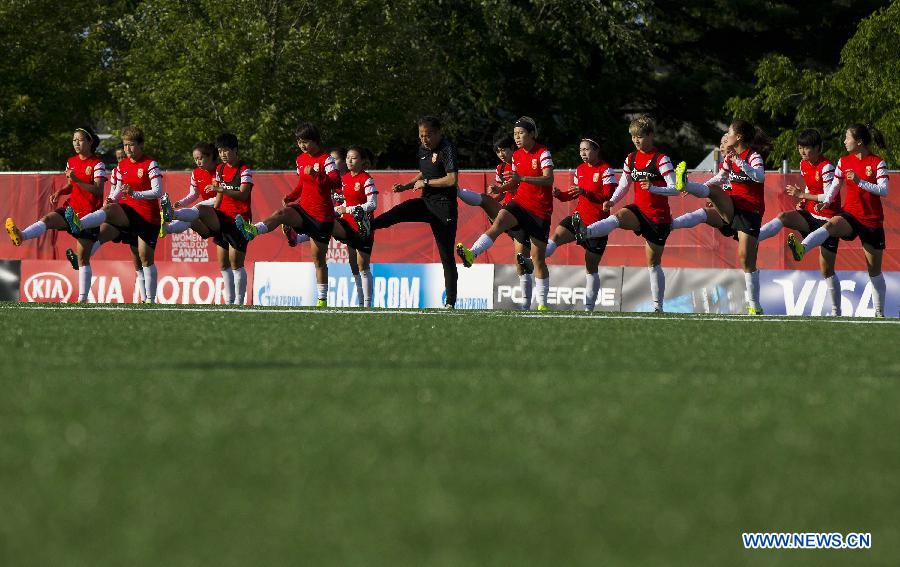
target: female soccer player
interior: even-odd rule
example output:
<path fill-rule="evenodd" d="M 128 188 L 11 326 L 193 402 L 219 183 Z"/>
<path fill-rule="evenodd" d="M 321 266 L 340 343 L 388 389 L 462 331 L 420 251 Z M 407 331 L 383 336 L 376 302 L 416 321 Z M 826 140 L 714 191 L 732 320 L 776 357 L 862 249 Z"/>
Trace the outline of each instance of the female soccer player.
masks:
<path fill-rule="evenodd" d="M 596 137 L 585 137 L 580 141 L 579 152 L 582 162 L 576 169 L 572 187 L 566 192 L 555 192 L 555 196 L 562 201 L 578 200 L 575 213 L 562 220 L 546 247 L 546 257 L 550 258 L 558 247 L 576 240 L 573 216 L 577 214 L 583 224 L 591 224 L 599 220 L 609 217 L 609 211 L 603 208 L 603 204 L 610 200 L 616 185 L 615 175 L 609 165 L 600 158 L 600 145 L 595 141 Z M 598 268 L 607 244 L 608 236 L 604 236 L 597 238 L 588 238 L 577 243 L 584 248 L 584 259 L 586 270 L 586 286 L 585 311 L 594 311 L 600 284 Z"/>
<path fill-rule="evenodd" d="M 792 233 L 788 238 L 788 246 L 795 260 L 799 261 L 810 249 L 824 244 L 831 236 L 850 241 L 858 237 L 864 249 L 868 271 L 874 292 L 875 317 L 884 317 L 884 304 L 886 293 L 886 283 L 881 269 L 883 251 L 885 247 L 884 216 L 881 199 L 888 195 L 888 178 L 886 161 L 871 152 L 870 147 L 873 141 L 882 148 L 886 147 L 883 135 L 875 128 L 862 124 L 851 124 L 845 132 L 844 146 L 849 153 L 839 159 L 831 185 L 816 200 L 827 205 L 834 202 L 846 178 L 847 192 L 843 210 L 832 217 L 822 226 L 813 231 L 799 243 Z"/>
<path fill-rule="evenodd" d="M 684 168 L 680 167 L 676 174 L 676 188 L 699 197 L 708 197 L 714 208 L 702 208 L 677 218 L 673 222 L 674 228 L 688 228 L 704 223 L 719 229 L 724 235 L 738 239 L 739 257 L 744 271 L 749 315 L 763 315 L 759 299 L 759 272 L 756 265 L 759 232 L 765 208 L 764 194 L 765 169 L 763 160 L 758 151 L 770 145 L 770 140 L 762 130 L 739 118 L 731 123 L 727 132 L 725 158 L 718 173 L 704 184 L 687 181 Z M 731 189 L 728 193 L 722 189 L 724 181 L 730 181 Z"/>
<path fill-rule="evenodd" d="M 800 200 L 795 210 L 781 212 L 778 216 L 761 227 L 758 240 L 761 242 L 776 235 L 785 227 L 798 230 L 804 236 L 821 227 L 832 217 L 840 212 L 840 194 L 835 194 L 831 203 L 820 203 L 818 196 L 823 194 L 826 187 L 830 186 L 834 177 L 834 165 L 821 153 L 822 137 L 816 129 L 806 129 L 797 137 L 798 151 L 801 157 L 800 170 L 806 186 L 805 190 L 793 184 L 786 186 L 786 193 Z M 832 302 L 831 316 L 841 316 L 841 295 L 839 278 L 834 270 L 839 241 L 837 237 L 831 237 L 821 246 L 819 260 L 821 273 L 826 282 Z"/>
<path fill-rule="evenodd" d="M 195 145 L 192 151 L 192 157 L 196 166 L 191 175 L 188 193 L 184 197 L 173 204 L 173 221 L 165 224 L 164 229 L 167 234 L 180 233 L 186 231 L 200 216 L 200 207 L 214 208 L 218 195 L 213 186 L 216 178 L 216 146 L 207 142 L 202 142 Z M 199 200 L 201 201 L 191 207 L 186 208 Z"/>
<path fill-rule="evenodd" d="M 514 125 L 513 136 L 518 149 L 514 152 L 510 180 L 496 188 L 494 192 L 514 191 L 515 195 L 501 210 L 490 228 L 475 241 L 470 250 L 461 243 L 457 244 L 456 251 L 465 267 L 470 267 L 478 256 L 491 247 L 500 234 L 517 226 L 525 233 L 532 245 L 531 253 L 538 294 L 538 310 L 548 310 L 547 301 L 549 290 L 549 273 L 545 260 L 545 252 L 549 235 L 553 204 L 553 174 L 554 166 L 549 149 L 537 142 L 537 128 L 533 119 L 523 115 Z"/>
<path fill-rule="evenodd" d="M 50 206 L 55 206 L 62 195 L 70 195 L 66 205 L 55 209 L 47 214 L 40 220 L 20 231 L 11 218 L 6 219 L 6 229 L 14 245 L 19 247 L 26 240 L 34 239 L 42 235 L 48 230 L 69 231 L 77 240 L 77 253 L 75 258 L 79 272 L 78 301 L 86 303 L 90 289 L 92 273 L 90 263 L 91 249 L 99 234 L 99 230 L 95 229 L 81 232 L 71 232 L 65 217 L 65 212 L 69 206 L 80 215 L 86 215 L 102 207 L 104 185 L 107 179 L 106 168 L 101 159 L 95 155 L 99 142 L 98 136 L 89 128 L 78 128 L 73 133 L 72 144 L 76 154 L 67 160 L 65 175 L 69 183 L 51 195 L 49 200 Z M 67 253 L 69 260 L 74 259 Z"/>
<path fill-rule="evenodd" d="M 263 221 L 253 224 L 236 217 L 236 226 L 247 241 L 271 231 L 279 225 L 285 225 L 299 234 L 308 234 L 311 238 L 310 243 L 316 270 L 317 292 L 317 307 L 327 307 L 328 272 L 326 260 L 327 248 L 333 232 L 335 215 L 332 197 L 333 190 L 339 186 L 340 181 L 333 157 L 323 149 L 320 132 L 316 126 L 307 122 L 301 122 L 295 131 L 296 141 L 301 152 L 296 159 L 298 181 L 295 190 L 284 198 L 285 206 Z M 287 204 L 299 199 L 298 204 Z"/>
<path fill-rule="evenodd" d="M 127 158 L 119 163 L 117 184 L 110 193 L 110 202 L 100 209 L 81 217 L 71 205 L 65 210 L 65 217 L 71 232 L 77 235 L 89 229 L 100 227 L 99 243 L 118 239 L 129 244 L 135 259 L 139 257 L 144 275 L 145 298 L 147 302 L 155 303 L 157 276 L 154 255 L 161 221 L 159 199 L 163 196 L 162 181 L 157 162 L 143 152 L 144 144 L 144 132 L 139 128 L 130 125 L 122 131 L 123 144 Z M 121 196 L 120 202 L 114 202 Z"/>
<path fill-rule="evenodd" d="M 409 222 L 423 222 L 429 224 L 439 252 L 444 274 L 446 299 L 444 308 L 455 309 L 458 276 L 453 251 L 458 219 L 458 209 L 456 192 L 458 175 L 458 157 L 455 145 L 442 134 L 440 119 L 427 115 L 417 121 L 420 144 L 417 161 L 420 172 L 406 184 L 394 184 L 393 191 L 397 193 L 409 190 L 422 190 L 422 196 L 405 201 L 373 219 L 368 227 L 365 222 L 360 225 L 360 234 L 365 237 L 372 231 L 386 228 L 398 223 Z"/>
<path fill-rule="evenodd" d="M 624 197 L 631 185 L 635 184 L 634 203 L 621 208 L 614 214 L 586 226 L 578 211 L 573 215 L 572 223 L 576 237 L 581 243 L 590 238 L 605 237 L 617 228 L 631 230 L 645 239 L 645 252 L 650 278 L 650 286 L 654 304 L 654 311 L 662 312 L 664 308 L 665 276 L 660 264 L 665 245 L 670 232 L 672 219 L 667 197 L 678 194 L 675 185 L 675 170 L 669 157 L 655 147 L 653 139 L 655 131 L 654 122 L 647 116 L 640 116 L 630 123 L 629 132 L 636 151 L 628 155 L 616 190 L 608 200 L 602 204 L 602 209 L 607 212 Z"/>
<path fill-rule="evenodd" d="M 370 258 L 374 242 L 373 235 L 369 234 L 365 237 L 359 236 L 359 225 L 369 222 L 377 206 L 377 190 L 374 179 L 364 170 L 374 161 L 371 152 L 359 146 L 351 146 L 346 152 L 346 164 L 349 171 L 341 178 L 343 203 L 334 208 L 338 216 L 334 228 L 333 236 L 348 245 L 349 263 L 355 282 L 360 306 L 372 307 L 374 281 L 370 267 Z"/>

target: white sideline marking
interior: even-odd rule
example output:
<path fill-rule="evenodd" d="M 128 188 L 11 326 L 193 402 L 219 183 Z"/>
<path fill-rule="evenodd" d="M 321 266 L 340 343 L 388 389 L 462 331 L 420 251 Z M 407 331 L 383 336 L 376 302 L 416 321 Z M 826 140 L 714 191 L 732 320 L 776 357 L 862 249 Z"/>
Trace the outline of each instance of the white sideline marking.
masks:
<path fill-rule="evenodd" d="M 197 313 L 270 314 L 352 315 L 439 316 L 467 316 L 467 310 L 444 311 L 440 309 L 416 311 L 383 309 L 301 308 L 283 308 L 277 309 L 263 308 L 191 307 L 162 307 L 142 308 L 135 306 L 96 306 L 60 305 L 36 306 L 19 304 L 14 307 L 0 307 L 0 309 L 112 311 L 130 313 L 176 312 Z M 580 315 L 555 312 L 548 313 L 499 310 L 497 311 L 470 311 L 477 314 L 503 318 L 532 318 L 598 320 L 649 320 L 663 322 L 692 322 L 701 321 L 751 323 L 775 322 L 780 323 L 805 323 L 900 325 L 900 319 L 861 319 L 821 317 L 807 317 L 802 319 L 782 317 L 764 317 L 740 315 L 722 316 L 711 316 L 703 314 L 681 314 L 677 317 L 662 317 L 649 314 L 609 315 L 598 313 Z"/>

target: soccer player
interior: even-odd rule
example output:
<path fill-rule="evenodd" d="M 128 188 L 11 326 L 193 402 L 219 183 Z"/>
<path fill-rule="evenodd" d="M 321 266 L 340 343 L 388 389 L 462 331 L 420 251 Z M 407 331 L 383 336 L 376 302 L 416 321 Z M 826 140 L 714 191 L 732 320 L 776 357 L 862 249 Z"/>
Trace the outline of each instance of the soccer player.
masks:
<path fill-rule="evenodd" d="M 624 197 L 631 185 L 635 185 L 634 203 L 621 208 L 615 213 L 586 226 L 578 211 L 572 216 L 572 226 L 580 243 L 590 238 L 603 238 L 617 228 L 631 230 L 645 239 L 645 253 L 650 279 L 650 286 L 655 312 L 662 312 L 664 308 L 665 276 L 660 263 L 672 223 L 668 197 L 679 194 L 675 187 L 675 170 L 669 157 L 654 146 L 655 125 L 649 116 L 639 116 L 630 123 L 629 132 L 636 151 L 629 154 L 624 163 L 623 172 L 615 191 L 609 199 L 602 204 L 602 210 L 608 211 Z M 678 167 L 685 168 L 683 163 Z"/>
<path fill-rule="evenodd" d="M 582 162 L 576 169 L 572 185 L 568 191 L 554 191 L 555 196 L 563 202 L 578 199 L 575 213 L 562 220 L 546 247 L 546 257 L 550 258 L 558 247 L 576 241 L 584 250 L 584 260 L 587 273 L 586 280 L 585 310 L 589 312 L 594 310 L 600 285 L 598 268 L 608 240 L 607 236 L 576 240 L 573 218 L 577 214 L 583 224 L 591 224 L 599 220 L 609 217 L 609 211 L 602 206 L 609 201 L 616 186 L 614 171 L 600 158 L 600 147 L 593 137 L 584 137 L 579 144 L 579 152 Z"/>
<path fill-rule="evenodd" d="M 370 227 L 361 227 L 361 235 L 366 236 L 369 228 L 373 231 L 386 228 L 398 223 L 411 222 L 429 223 L 438 250 L 443 268 L 446 298 L 444 308 L 455 309 L 458 276 L 453 251 L 458 219 L 458 208 L 456 191 L 458 178 L 458 156 L 456 146 L 442 134 L 442 125 L 438 118 L 426 115 L 417 121 L 420 144 L 417 161 L 420 172 L 406 184 L 394 184 L 393 191 L 397 193 L 412 190 L 421 190 L 422 197 L 409 199 L 373 219 Z"/>
<path fill-rule="evenodd" d="M 123 145 L 127 158 L 117 165 L 118 173 L 107 204 L 102 208 L 81 217 L 71 205 L 65 210 L 65 217 L 71 232 L 77 236 L 83 231 L 100 227 L 98 242 L 103 243 L 114 239 L 129 244 L 134 258 L 140 262 L 144 276 L 144 296 L 147 303 L 155 303 L 157 275 L 154 257 L 161 222 L 159 199 L 163 196 L 162 179 L 157 162 L 144 153 L 144 133 L 140 128 L 129 126 L 122 130 Z"/>
<path fill-rule="evenodd" d="M 746 296 L 749 304 L 748 311 L 749 315 L 763 315 L 759 299 L 759 273 L 756 263 L 761 220 L 765 210 L 764 193 L 765 171 L 764 162 L 758 151 L 768 146 L 771 141 L 762 130 L 739 118 L 731 123 L 726 134 L 726 152 L 718 173 L 704 184 L 689 182 L 682 166 L 676 173 L 676 186 L 679 191 L 686 191 L 701 198 L 708 197 L 714 206 L 699 209 L 676 218 L 673 222 L 673 228 L 689 228 L 704 223 L 718 229 L 723 235 L 737 239 L 740 261 L 745 274 Z M 730 182 L 731 190 L 727 192 L 721 188 L 726 181 Z"/>
<path fill-rule="evenodd" d="M 800 200 L 795 210 L 781 212 L 778 216 L 761 227 L 758 240 L 761 242 L 776 235 L 785 227 L 798 230 L 804 237 L 822 226 L 832 217 L 841 211 L 839 192 L 835 193 L 830 203 L 819 202 L 819 196 L 833 182 L 835 166 L 822 153 L 822 137 L 816 129 L 806 129 L 797 137 L 798 151 L 801 157 L 800 169 L 805 185 L 805 190 L 793 184 L 786 186 L 786 193 Z M 841 295 L 839 278 L 835 272 L 835 264 L 839 241 L 837 237 L 830 237 L 820 248 L 819 262 L 821 272 L 827 285 L 832 302 L 831 316 L 841 316 Z"/>
<path fill-rule="evenodd" d="M 105 165 L 95 153 L 99 143 L 99 137 L 89 128 L 77 128 L 73 134 L 72 143 L 75 154 L 67 160 L 65 175 L 68 181 L 67 185 L 51 194 L 49 201 L 50 206 L 56 206 L 61 196 L 70 195 L 66 205 L 49 212 L 42 218 L 20 231 L 11 218 L 6 219 L 5 226 L 10 238 L 15 246 L 21 246 L 24 241 L 39 237 L 49 230 L 68 231 L 77 239 L 77 255 L 68 248 L 67 257 L 70 261 L 74 260 L 79 273 L 78 286 L 78 302 L 86 302 L 90 289 L 92 274 L 90 263 L 91 249 L 99 234 L 99 228 L 78 232 L 71 232 L 64 216 L 68 206 L 81 215 L 86 215 L 102 207 L 104 187 L 107 177 Z"/>
<path fill-rule="evenodd" d="M 199 142 L 192 148 L 192 157 L 196 166 L 191 175 L 188 193 L 184 197 L 173 204 L 173 221 L 163 225 L 165 233 L 170 234 L 183 232 L 190 228 L 192 223 L 200 218 L 200 207 L 211 208 L 215 207 L 218 195 L 213 186 L 216 178 L 216 146 L 207 142 Z"/>
<path fill-rule="evenodd" d="M 538 294 L 538 310 L 548 310 L 547 301 L 549 290 L 549 273 L 545 260 L 545 252 L 549 235 L 553 203 L 553 176 L 554 166 L 550 150 L 537 141 L 538 131 L 533 119 L 524 115 L 516 121 L 513 131 L 513 137 L 518 149 L 513 153 L 510 179 L 494 189 L 494 192 L 514 191 L 514 195 L 498 214 L 491 227 L 477 239 L 470 249 L 459 242 L 455 248 L 465 267 L 470 267 L 478 256 L 491 247 L 499 235 L 518 226 L 531 243 L 531 255 Z"/>
<path fill-rule="evenodd" d="M 815 199 L 828 207 L 836 198 L 846 179 L 847 192 L 842 211 L 833 216 L 822 226 L 811 232 L 800 242 L 791 233 L 788 238 L 788 246 L 795 260 L 799 261 L 812 248 L 822 245 L 834 236 L 849 241 L 859 238 L 865 254 L 868 272 L 874 291 L 875 317 L 884 317 L 884 305 L 886 294 L 886 283 L 881 269 L 883 252 L 885 247 L 884 214 L 881 200 L 888 195 L 888 178 L 886 161 L 869 150 L 873 142 L 885 149 L 885 140 L 880 131 L 868 125 L 852 123 L 845 132 L 844 145 L 848 153 L 839 159 L 831 185 Z"/>
<path fill-rule="evenodd" d="M 348 170 L 341 178 L 343 203 L 335 207 L 335 212 L 338 216 L 333 231 L 334 237 L 348 245 L 349 263 L 356 285 L 359 305 L 365 307 L 372 307 L 374 280 L 370 267 L 370 258 L 374 242 L 371 232 L 365 237 L 360 236 L 360 227 L 370 222 L 376 208 L 378 192 L 373 178 L 364 170 L 374 161 L 371 152 L 359 146 L 351 146 L 346 152 L 346 163 Z"/>
<path fill-rule="evenodd" d="M 299 234 L 306 234 L 311 238 L 310 243 L 316 270 L 317 292 L 317 307 L 327 307 L 328 273 L 326 255 L 334 227 L 335 217 L 332 192 L 341 184 L 334 158 L 323 149 L 320 132 L 316 126 L 307 122 L 301 122 L 294 132 L 300 152 L 296 159 L 298 181 L 295 189 L 283 199 L 285 206 L 263 221 L 251 224 L 238 217 L 235 224 L 247 241 L 271 231 L 279 225 L 285 225 Z M 287 204 L 299 199 L 298 204 Z"/>

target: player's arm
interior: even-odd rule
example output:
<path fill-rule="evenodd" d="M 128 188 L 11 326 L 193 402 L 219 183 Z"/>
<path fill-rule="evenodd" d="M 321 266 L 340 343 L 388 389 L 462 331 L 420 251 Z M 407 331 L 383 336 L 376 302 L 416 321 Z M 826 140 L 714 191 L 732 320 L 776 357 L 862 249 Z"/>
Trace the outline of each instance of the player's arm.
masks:
<path fill-rule="evenodd" d="M 151 186 L 151 190 L 133 192 L 126 186 L 123 190 L 126 194 L 130 194 L 133 198 L 143 200 L 149 200 L 160 199 L 163 195 L 162 179 L 157 162 L 153 161 L 150 165 L 147 172 Z"/>
<path fill-rule="evenodd" d="M 887 196 L 888 192 L 888 179 L 886 162 L 882 160 L 876 168 L 876 183 L 873 183 L 857 178 L 854 173 L 855 180 L 858 186 L 868 192 L 881 197 Z"/>
<path fill-rule="evenodd" d="M 224 196 L 228 196 L 233 199 L 244 202 L 250 200 L 253 186 L 252 171 L 248 169 L 243 169 L 240 174 L 241 178 L 241 183 L 237 190 L 229 188 L 223 184 L 221 184 L 216 187 L 216 191 Z"/>
<path fill-rule="evenodd" d="M 673 196 L 682 194 L 676 188 L 676 180 L 674 168 L 669 157 L 664 154 L 657 165 L 666 185 L 664 186 L 656 186 L 646 182 L 645 189 L 652 193 L 665 196 Z"/>
<path fill-rule="evenodd" d="M 190 180 L 189 191 L 186 196 L 174 203 L 174 208 L 178 209 L 192 204 L 200 197 L 200 193 L 198 189 L 196 180 L 192 172 Z"/>
<path fill-rule="evenodd" d="M 405 184 L 393 184 L 393 192 L 401 192 L 409 190 L 415 188 L 416 184 L 423 180 L 424 178 L 423 174 L 420 171 L 415 177 Z"/>

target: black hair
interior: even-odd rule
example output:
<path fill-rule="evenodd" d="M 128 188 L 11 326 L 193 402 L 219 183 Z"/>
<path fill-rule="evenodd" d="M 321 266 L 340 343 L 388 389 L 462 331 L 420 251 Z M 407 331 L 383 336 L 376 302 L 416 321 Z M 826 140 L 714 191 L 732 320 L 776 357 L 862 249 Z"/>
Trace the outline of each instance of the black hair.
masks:
<path fill-rule="evenodd" d="M 595 150 L 599 152 L 601 148 L 599 142 L 596 140 L 599 140 L 599 136 L 589 134 L 582 137 L 580 141 L 584 142 L 588 142 Z"/>
<path fill-rule="evenodd" d="M 317 126 L 309 122 L 299 122 L 294 132 L 296 140 L 303 140 L 312 141 L 317 144 L 321 144 L 321 135 Z"/>
<path fill-rule="evenodd" d="M 91 154 L 95 153 L 100 143 L 99 137 L 93 129 L 88 126 L 84 126 L 82 127 L 78 127 L 74 130 L 77 132 L 81 132 L 86 135 L 90 144 Z"/>
<path fill-rule="evenodd" d="M 216 147 L 212 144 L 208 142 L 199 142 L 192 147 L 192 153 L 195 151 L 200 151 L 202 155 L 206 155 L 212 157 L 215 162 L 216 156 Z"/>
<path fill-rule="evenodd" d="M 514 128 L 522 128 L 530 132 L 536 136 L 537 132 L 537 128 L 536 123 L 533 119 L 527 116 L 522 116 L 514 123 Z"/>
<path fill-rule="evenodd" d="M 232 133 L 221 133 L 215 140 L 215 145 L 216 149 L 232 149 L 237 150 L 239 147 L 238 143 L 238 139 L 236 135 Z"/>
<path fill-rule="evenodd" d="M 350 148 L 339 146 L 330 148 L 327 150 L 329 154 L 337 152 L 342 160 L 346 160 L 346 155 Z M 353 146 L 355 148 L 359 146 Z"/>
<path fill-rule="evenodd" d="M 823 140 L 821 135 L 816 129 L 805 129 L 797 136 L 797 146 L 821 148 L 823 144 Z"/>
<path fill-rule="evenodd" d="M 422 117 L 418 119 L 417 124 L 418 127 L 425 127 L 436 130 L 442 130 L 442 125 L 440 119 L 434 116 L 427 115 Z"/>
<path fill-rule="evenodd" d="M 737 119 L 732 122 L 730 126 L 734 131 L 738 135 L 742 138 L 743 143 L 747 146 L 757 151 L 762 151 L 767 149 L 771 146 L 772 142 L 771 138 L 760 128 L 755 126 L 749 122 L 741 119 Z"/>
<path fill-rule="evenodd" d="M 374 164 L 374 153 L 367 148 L 357 145 L 351 145 L 346 149 L 345 153 L 351 151 L 355 152 L 370 166 Z"/>
<path fill-rule="evenodd" d="M 870 146 L 873 140 L 880 147 L 886 149 L 886 145 L 884 137 L 880 130 L 869 124 L 852 124 L 846 129 L 850 131 L 853 138 L 861 142 L 866 146 Z"/>
<path fill-rule="evenodd" d="M 511 135 L 507 134 L 502 134 L 495 138 L 493 145 L 494 150 L 505 149 L 515 149 L 516 146 L 514 140 Z"/>

